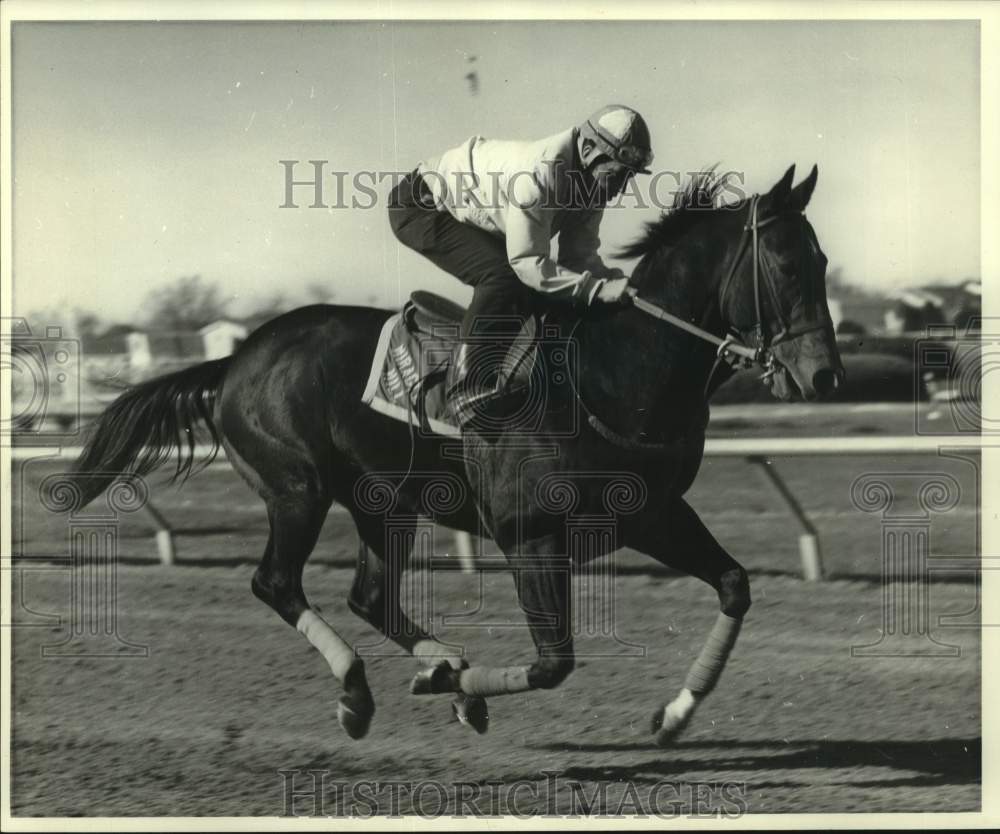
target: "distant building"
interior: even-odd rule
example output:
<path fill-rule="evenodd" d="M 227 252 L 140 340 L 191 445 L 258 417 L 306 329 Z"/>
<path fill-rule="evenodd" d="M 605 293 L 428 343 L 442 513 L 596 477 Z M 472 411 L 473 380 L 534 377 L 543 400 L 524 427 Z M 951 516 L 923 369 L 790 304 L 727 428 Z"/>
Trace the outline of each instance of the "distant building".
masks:
<path fill-rule="evenodd" d="M 84 335 L 80 341 L 81 360 L 85 378 L 95 383 L 116 380 L 128 379 L 130 366 L 129 335 L 134 329 L 128 325 L 114 325 L 100 335 Z"/>
<path fill-rule="evenodd" d="M 145 377 L 154 368 L 156 373 L 163 373 L 204 360 L 205 344 L 199 332 L 195 331 L 137 331 L 128 334 L 127 341 L 131 370 L 137 374 Z"/>
<path fill-rule="evenodd" d="M 12 373 L 11 420 L 20 432 L 39 431 L 45 426 L 67 432 L 94 417 L 130 385 L 204 361 L 229 356 L 246 340 L 253 324 L 230 320 L 218 320 L 198 330 L 184 331 L 146 330 L 123 324 L 113 325 L 100 334 L 86 333 L 75 339 L 63 336 L 73 328 L 50 326 L 35 335 L 24 319 L 12 319 L 10 324 Z"/>
<path fill-rule="evenodd" d="M 896 335 L 924 330 L 930 324 L 945 324 L 941 297 L 915 290 L 906 290 L 895 295 L 891 307 L 884 312 L 884 327 L 887 334 Z"/>
<path fill-rule="evenodd" d="M 249 330 L 246 324 L 231 320 L 219 320 L 197 330 L 185 331 L 144 330 L 127 325 L 115 325 L 100 335 L 83 338 L 81 347 L 84 376 L 96 387 L 110 386 L 109 391 L 114 394 L 122 384 L 132 383 L 180 369 L 199 362 L 231 355 L 247 337 Z"/>
<path fill-rule="evenodd" d="M 885 313 L 885 328 L 887 333 L 897 335 L 901 333 L 925 331 L 929 327 L 944 325 L 954 325 L 961 333 L 981 317 L 981 285 L 979 281 L 971 280 L 954 285 L 933 284 L 918 288 L 900 291 L 892 297 L 892 305 Z"/>
<path fill-rule="evenodd" d="M 201 328 L 199 332 L 203 341 L 204 355 L 205 359 L 216 359 L 231 355 L 248 336 L 248 329 L 246 325 L 229 320 L 219 320 Z"/>

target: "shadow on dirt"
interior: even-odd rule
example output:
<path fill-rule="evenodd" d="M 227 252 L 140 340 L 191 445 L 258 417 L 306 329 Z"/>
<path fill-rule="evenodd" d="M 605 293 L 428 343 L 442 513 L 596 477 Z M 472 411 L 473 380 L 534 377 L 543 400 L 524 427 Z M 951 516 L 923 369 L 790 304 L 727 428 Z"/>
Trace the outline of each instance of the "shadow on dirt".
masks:
<path fill-rule="evenodd" d="M 762 772 L 783 770 L 824 769 L 835 770 L 868 767 L 890 768 L 902 771 L 917 771 L 920 775 L 864 781 L 849 780 L 842 783 L 859 786 L 935 786 L 977 783 L 981 781 L 981 738 L 945 738 L 923 741 L 801 740 L 788 742 L 729 742 L 703 741 L 679 742 L 669 751 L 660 751 L 649 742 L 596 744 L 532 745 L 531 749 L 564 752 L 594 753 L 658 751 L 661 757 L 623 765 L 571 766 L 561 773 L 562 778 L 584 781 L 621 780 L 644 781 L 694 772 L 711 771 L 747 771 Z M 781 781 L 779 785 L 790 786 L 800 783 Z M 684 757 L 685 752 L 696 753 L 696 757 Z"/>

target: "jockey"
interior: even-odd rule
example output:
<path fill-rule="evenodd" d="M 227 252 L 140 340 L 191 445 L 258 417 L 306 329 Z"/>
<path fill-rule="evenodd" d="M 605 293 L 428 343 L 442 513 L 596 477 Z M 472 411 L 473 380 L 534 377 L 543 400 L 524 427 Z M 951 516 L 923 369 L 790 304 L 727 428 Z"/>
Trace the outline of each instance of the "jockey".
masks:
<path fill-rule="evenodd" d="M 608 267 L 598 254 L 600 225 L 605 206 L 621 193 L 635 172 L 648 173 L 652 157 L 649 128 L 637 112 L 620 104 L 602 108 L 580 125 L 540 140 L 529 142 L 494 140 L 474 136 L 437 157 L 423 161 L 392 190 L 389 201 L 390 224 L 398 240 L 474 289 L 472 300 L 462 323 L 457 382 L 448 393 L 449 401 L 464 428 L 481 414 L 494 417 L 506 391 L 502 363 L 535 297 L 571 304 L 582 310 L 594 304 L 627 304 L 627 278 L 620 269 Z M 558 257 L 551 258 L 551 239 L 559 234 Z"/>

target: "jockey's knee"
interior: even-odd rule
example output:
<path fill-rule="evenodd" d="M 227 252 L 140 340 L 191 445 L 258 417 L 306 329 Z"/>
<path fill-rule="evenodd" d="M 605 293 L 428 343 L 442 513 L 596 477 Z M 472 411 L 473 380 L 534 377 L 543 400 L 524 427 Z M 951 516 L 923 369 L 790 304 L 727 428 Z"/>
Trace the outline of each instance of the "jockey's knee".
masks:
<path fill-rule="evenodd" d="M 533 688 L 542 689 L 550 689 L 554 688 L 564 681 L 574 669 L 575 663 L 572 654 L 558 655 L 542 655 L 533 663 L 528 672 L 528 682 Z"/>
<path fill-rule="evenodd" d="M 739 566 L 722 574 L 719 589 L 720 608 L 725 615 L 738 619 L 743 618 L 751 606 L 751 599 L 748 575 L 742 567 Z"/>

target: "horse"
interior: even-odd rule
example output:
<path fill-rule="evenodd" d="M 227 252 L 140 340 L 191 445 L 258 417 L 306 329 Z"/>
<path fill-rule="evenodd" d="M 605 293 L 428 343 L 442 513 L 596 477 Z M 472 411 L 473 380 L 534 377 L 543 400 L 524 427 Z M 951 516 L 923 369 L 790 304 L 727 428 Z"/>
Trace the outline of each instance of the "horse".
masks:
<path fill-rule="evenodd" d="M 353 740 L 366 735 L 376 709 L 362 657 L 307 601 L 302 572 L 333 502 L 347 509 L 360 537 L 355 576 L 346 596 L 350 610 L 421 663 L 410 690 L 417 694 L 450 694 L 459 720 L 481 733 L 489 726 L 486 698 L 556 687 L 575 669 L 569 583 L 580 563 L 626 546 L 710 585 L 719 597 L 718 617 L 676 697 L 653 712 L 654 741 L 664 746 L 677 737 L 719 678 L 752 602 L 747 571 L 714 538 L 684 498 L 701 465 L 711 395 L 739 362 L 757 362 L 776 399 L 829 397 L 844 376 L 826 300 L 826 259 L 804 211 L 817 181 L 817 167 L 794 188 L 794 165 L 767 193 L 716 206 L 726 179 L 709 170 L 692 177 L 668 208 L 621 255 L 639 259 L 628 286 L 631 303 L 586 315 L 554 308 L 548 312 L 560 326 L 556 347 L 575 348 L 577 371 L 571 394 L 555 394 L 530 432 L 467 430 L 458 438 L 417 431 L 409 424 L 375 412 L 361 401 L 369 366 L 389 311 L 357 306 L 311 305 L 282 314 L 259 328 L 231 355 L 137 384 L 114 401 L 96 421 L 75 467 L 82 505 L 96 498 L 122 473 L 142 476 L 176 455 L 176 479 L 196 472 L 194 438 L 199 425 L 266 506 L 270 533 L 250 590 L 319 651 L 341 688 L 337 721 Z M 419 516 L 456 530 L 489 535 L 505 555 L 536 651 L 519 666 L 472 665 L 462 649 L 442 642 L 412 621 L 401 606 L 400 587 Z M 616 530 L 581 557 L 570 540 L 566 520 L 571 509 L 579 515 L 612 513 Z"/>

